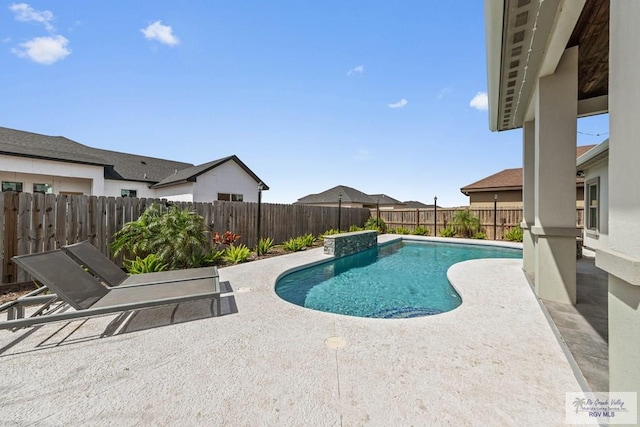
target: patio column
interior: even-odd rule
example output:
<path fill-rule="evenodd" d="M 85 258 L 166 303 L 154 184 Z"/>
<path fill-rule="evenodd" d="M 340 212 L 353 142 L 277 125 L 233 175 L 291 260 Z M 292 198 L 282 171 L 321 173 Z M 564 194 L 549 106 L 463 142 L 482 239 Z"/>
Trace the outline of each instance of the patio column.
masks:
<path fill-rule="evenodd" d="M 529 275 L 535 274 L 535 237 L 532 233 L 532 228 L 535 223 L 535 125 L 535 121 L 530 121 L 523 124 L 523 188 L 522 192 L 523 200 L 523 217 L 521 225 L 523 232 L 523 270 Z"/>
<path fill-rule="evenodd" d="M 536 292 L 540 298 L 565 303 L 576 304 L 576 160 L 578 47 L 565 50 L 554 74 L 538 79 L 535 109 L 535 167 L 534 178 L 535 210 L 535 224 L 531 231 L 535 236 L 535 284 Z"/>
<path fill-rule="evenodd" d="M 638 119 L 640 112 L 640 83 L 638 45 L 640 38 L 640 2 L 621 2 L 611 1 L 610 6 L 609 100 L 610 139 L 609 158 L 609 248 L 596 251 L 596 265 L 609 273 L 608 303 L 609 329 L 609 370 L 611 391 L 640 391 L 640 365 L 637 358 L 640 351 L 640 192 L 637 186 L 640 181 L 640 169 L 637 162 L 640 157 L 640 123 Z M 638 407 L 640 407 L 640 392 L 638 394 Z"/>

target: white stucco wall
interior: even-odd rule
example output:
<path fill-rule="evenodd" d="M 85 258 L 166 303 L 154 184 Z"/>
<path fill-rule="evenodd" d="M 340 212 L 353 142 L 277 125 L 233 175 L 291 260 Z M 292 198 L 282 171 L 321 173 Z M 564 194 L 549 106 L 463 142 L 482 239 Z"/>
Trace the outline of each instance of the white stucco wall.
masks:
<path fill-rule="evenodd" d="M 12 156 L 0 155 L 0 178 L 5 181 L 15 181 L 23 183 L 23 191 L 32 193 L 33 183 L 46 184 L 52 185 L 55 194 L 62 192 L 81 192 L 86 195 L 102 195 L 104 191 L 104 167 L 96 166 L 27 158 Z"/>
<path fill-rule="evenodd" d="M 588 210 L 585 203 L 584 240 L 584 246 L 593 249 L 605 249 L 609 247 L 608 237 L 609 229 L 608 225 L 609 221 L 609 217 L 608 212 L 609 208 L 608 199 L 608 159 L 604 159 L 585 170 L 585 200 L 587 196 L 586 191 L 586 184 L 593 179 L 599 179 L 599 213 L 600 217 L 599 222 L 599 231 L 596 233 L 587 229 L 587 223 L 586 219 L 588 214 Z"/>
<path fill-rule="evenodd" d="M 136 190 L 138 198 L 152 198 L 157 197 L 155 191 L 148 188 L 150 184 L 141 182 L 114 180 L 105 180 L 104 192 L 104 196 L 121 197 L 121 190 L 125 189 L 128 190 Z"/>
<path fill-rule="evenodd" d="M 193 202 L 209 202 L 217 200 L 218 193 L 243 194 L 243 202 L 257 202 L 258 196 L 257 182 L 243 169 L 233 161 L 227 161 L 227 162 L 197 177 L 197 181 L 194 185 L 193 190 Z"/>
<path fill-rule="evenodd" d="M 156 189 L 154 190 L 155 194 L 154 197 L 166 199 L 171 201 L 180 202 L 194 202 L 193 191 L 194 183 L 189 182 L 187 183 L 183 183 L 167 187 Z"/>

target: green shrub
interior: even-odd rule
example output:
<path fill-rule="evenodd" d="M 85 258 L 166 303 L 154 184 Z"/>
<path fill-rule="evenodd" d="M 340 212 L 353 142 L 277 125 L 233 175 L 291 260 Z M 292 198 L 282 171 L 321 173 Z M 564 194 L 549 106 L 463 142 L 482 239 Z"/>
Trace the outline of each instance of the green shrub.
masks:
<path fill-rule="evenodd" d="M 481 232 L 477 232 L 473 237 L 475 239 L 483 240 L 487 238 L 487 237 L 486 233 L 479 231 Z"/>
<path fill-rule="evenodd" d="M 287 251 L 294 252 L 299 251 L 305 248 L 306 246 L 305 242 L 301 237 L 297 237 L 295 238 L 291 238 L 287 241 L 283 243 L 283 248 Z"/>
<path fill-rule="evenodd" d="M 480 223 L 480 219 L 471 213 L 468 208 L 463 210 L 459 210 L 454 213 L 451 224 L 457 235 L 468 238 L 475 236 L 480 230 L 481 225 Z"/>
<path fill-rule="evenodd" d="M 412 234 L 415 235 L 419 235 L 426 236 L 430 235 L 430 231 L 429 229 L 425 227 L 419 226 L 414 229 Z"/>
<path fill-rule="evenodd" d="M 352 225 L 351 227 L 350 225 L 349 232 L 363 231 L 364 229 L 364 228 L 356 226 L 357 225 Z"/>
<path fill-rule="evenodd" d="M 454 237 L 456 234 L 455 230 L 451 227 L 449 226 L 440 230 L 440 236 L 443 237 Z"/>
<path fill-rule="evenodd" d="M 364 227 L 364 229 L 369 230 L 376 230 L 380 233 L 383 234 L 387 232 L 387 226 L 385 222 L 382 218 L 377 218 L 371 217 L 365 222 Z"/>
<path fill-rule="evenodd" d="M 309 247 L 313 246 L 316 240 L 316 238 L 312 235 L 314 234 L 307 234 L 305 235 L 300 237 L 304 245 L 304 247 Z"/>
<path fill-rule="evenodd" d="M 321 240 L 323 240 L 325 236 L 328 236 L 338 234 L 340 233 L 340 231 L 335 229 L 330 229 L 319 235 L 318 239 Z"/>
<path fill-rule="evenodd" d="M 168 264 L 168 269 L 199 267 L 203 264 L 192 264 L 203 259 L 202 255 L 209 246 L 207 229 L 202 216 L 187 208 L 181 208 L 172 205 L 167 207 L 154 203 L 135 221 L 129 222 L 113 236 L 111 246 L 114 255 L 122 254 L 126 257 L 139 257 L 143 258 L 150 254 L 154 254 L 164 263 Z"/>
<path fill-rule="evenodd" d="M 150 254 L 144 258 L 136 257 L 133 261 L 125 260 L 124 264 L 127 270 L 131 274 L 138 274 L 155 272 L 159 272 L 167 270 L 168 266 L 167 264 L 162 262 L 155 254 Z"/>
<path fill-rule="evenodd" d="M 225 250 L 212 250 L 212 251 L 205 255 L 204 261 L 202 265 L 209 264 L 219 264 L 225 254 Z"/>
<path fill-rule="evenodd" d="M 522 242 L 523 240 L 523 231 L 520 225 L 515 226 L 517 227 L 513 227 L 506 232 L 504 234 L 504 238 L 509 241 L 518 242 Z"/>
<path fill-rule="evenodd" d="M 243 244 L 236 246 L 232 244 L 227 248 L 225 249 L 223 257 L 224 260 L 231 263 L 236 264 L 245 262 L 249 258 L 250 252 L 249 248 Z"/>
<path fill-rule="evenodd" d="M 411 234 L 411 232 L 409 229 L 402 227 L 398 227 L 397 229 L 396 227 L 395 233 L 398 234 L 404 235 Z"/>
<path fill-rule="evenodd" d="M 271 238 L 260 238 L 258 242 L 257 251 L 258 255 L 263 254 L 269 253 L 269 252 L 274 245 L 274 240 Z"/>

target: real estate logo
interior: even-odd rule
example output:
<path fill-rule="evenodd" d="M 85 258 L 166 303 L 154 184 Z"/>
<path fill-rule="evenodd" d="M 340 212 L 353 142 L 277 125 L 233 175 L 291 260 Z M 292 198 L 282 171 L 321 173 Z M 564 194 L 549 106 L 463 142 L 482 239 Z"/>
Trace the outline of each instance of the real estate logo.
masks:
<path fill-rule="evenodd" d="M 565 401 L 566 407 L 566 418 L 565 420 L 567 424 L 592 424 L 596 425 L 603 424 L 637 424 L 637 392 L 631 392 L 589 393 L 581 392 L 567 392 Z"/>

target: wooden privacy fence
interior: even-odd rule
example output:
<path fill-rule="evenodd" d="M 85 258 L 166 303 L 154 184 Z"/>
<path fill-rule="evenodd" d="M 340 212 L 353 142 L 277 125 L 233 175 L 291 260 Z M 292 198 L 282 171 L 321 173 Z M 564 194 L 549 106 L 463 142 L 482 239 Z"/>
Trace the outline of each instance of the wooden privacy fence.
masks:
<path fill-rule="evenodd" d="M 11 256 L 52 250 L 67 244 L 87 240 L 110 257 L 109 245 L 111 237 L 126 223 L 137 219 L 144 210 L 153 203 L 166 204 L 166 200 L 138 198 L 123 198 L 76 195 L 63 195 L 5 192 L 0 194 L 0 243 L 2 283 L 22 282 L 28 279 L 25 273 L 10 261 Z M 273 238 L 277 244 L 294 237 L 309 233 L 316 235 L 333 228 L 338 228 L 338 208 L 301 205 L 261 204 L 261 236 Z M 254 248 L 257 237 L 257 203 L 215 201 L 211 203 L 170 202 L 174 205 L 191 208 L 203 217 L 210 231 L 222 233 L 228 230 L 242 236 L 240 242 Z M 371 214 L 368 209 L 342 208 L 341 213 L 341 229 L 347 229 L 352 225 L 362 226 Z"/>
<path fill-rule="evenodd" d="M 432 237 L 434 234 L 434 209 L 395 209 L 393 210 L 379 210 L 380 218 L 384 220 L 388 228 L 394 228 L 402 227 L 412 231 L 419 226 L 428 228 Z M 499 208 L 496 212 L 496 233 L 498 241 L 504 239 L 504 233 L 522 222 L 523 214 L 521 208 Z M 493 230 L 494 222 L 494 211 L 491 207 L 482 209 L 469 209 L 470 213 L 474 215 L 480 219 L 481 229 L 487 235 L 487 239 L 494 239 L 494 234 Z M 451 224 L 454 213 L 464 208 L 439 208 L 437 211 L 437 218 L 435 230 L 435 235 L 440 236 L 440 230 Z M 583 228 L 583 208 L 577 208 L 576 213 L 576 228 Z M 376 209 L 371 209 L 371 215 L 375 217 L 377 213 Z"/>

